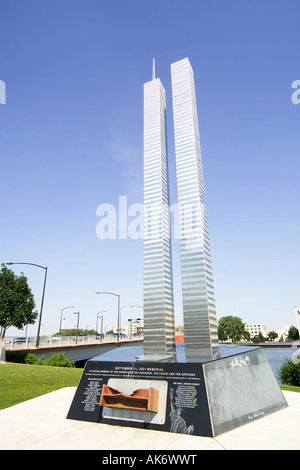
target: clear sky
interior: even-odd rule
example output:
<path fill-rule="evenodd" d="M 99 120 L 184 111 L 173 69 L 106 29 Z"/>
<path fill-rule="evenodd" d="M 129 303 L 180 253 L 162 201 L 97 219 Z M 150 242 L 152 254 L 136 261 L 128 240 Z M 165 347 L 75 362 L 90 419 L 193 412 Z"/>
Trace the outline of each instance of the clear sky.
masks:
<path fill-rule="evenodd" d="M 128 204 L 142 203 L 143 173 L 143 83 L 151 80 L 152 58 L 156 57 L 156 71 L 167 92 L 167 107 L 171 202 L 176 202 L 175 164 L 172 121 L 170 64 L 188 56 L 194 70 L 210 233 L 218 320 L 225 315 L 239 315 L 246 323 L 264 323 L 269 329 L 295 323 L 293 306 L 300 306 L 300 219 L 299 215 L 300 135 L 300 105 L 292 102 L 292 83 L 300 78 L 299 46 L 300 40 L 300 5 L 298 0 L 271 1 L 267 0 L 150 0 L 5 0 L 1 2 L 0 55 L 0 79 L 6 84 L 6 104 L 0 105 L 0 151 L 1 165 L 0 208 L 1 212 L 0 261 L 30 262 L 49 267 L 41 333 L 53 333 L 58 330 L 61 309 L 71 305 L 80 315 L 80 327 L 95 328 L 97 312 L 104 310 L 104 325 L 109 329 L 116 324 L 116 297 L 95 295 L 95 291 L 108 291 L 121 294 L 122 324 L 129 318 L 141 317 L 142 309 L 126 307 L 143 303 L 143 257 L 142 240 L 100 240 L 95 231 L 100 218 L 96 213 L 99 204 L 112 204 L 118 209 L 119 196 L 128 196 Z M 33 266 L 12 266 L 15 273 L 25 272 L 39 308 L 43 283 L 44 271 Z M 182 324 L 178 241 L 174 240 L 174 275 L 176 324 Z M 74 327 L 78 318 L 65 309 L 65 328 Z M 36 325 L 28 327 L 28 333 L 34 335 L 37 329 Z M 9 329 L 6 335 L 22 333 Z"/>

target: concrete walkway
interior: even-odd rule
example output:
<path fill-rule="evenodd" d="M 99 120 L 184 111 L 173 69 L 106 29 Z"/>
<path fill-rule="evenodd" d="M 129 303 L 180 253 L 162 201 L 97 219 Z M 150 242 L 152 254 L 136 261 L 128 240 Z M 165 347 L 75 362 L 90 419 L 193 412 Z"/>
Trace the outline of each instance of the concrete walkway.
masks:
<path fill-rule="evenodd" d="M 72 387 L 59 390 L 5 409 L 0 411 L 1 434 L 0 445 L 1 450 L 116 450 L 149 450 L 153 451 L 200 450 L 230 450 L 247 449 L 256 450 L 263 449 L 300 450 L 300 393 L 288 392 L 283 392 L 290 407 L 213 438 L 186 435 L 93 423 L 65 419 L 77 388 Z"/>

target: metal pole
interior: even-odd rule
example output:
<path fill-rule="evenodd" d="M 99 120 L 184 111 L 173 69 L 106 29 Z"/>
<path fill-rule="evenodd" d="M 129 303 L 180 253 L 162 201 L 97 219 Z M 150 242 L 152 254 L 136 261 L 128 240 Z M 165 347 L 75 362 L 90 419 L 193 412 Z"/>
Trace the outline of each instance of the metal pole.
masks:
<path fill-rule="evenodd" d="M 98 315 L 101 313 L 105 313 L 107 312 L 106 310 L 104 311 L 97 312 L 96 321 L 96 336 L 98 333 L 98 318 L 100 318 L 100 316 L 102 319 L 102 323 L 103 321 L 103 316 L 101 317 L 102 316 Z"/>
<path fill-rule="evenodd" d="M 78 315 L 77 322 L 77 328 L 76 341 L 76 345 L 78 341 L 79 322 L 79 318 L 80 312 L 74 312 L 72 313 Z"/>
<path fill-rule="evenodd" d="M 60 324 L 59 331 L 61 334 L 62 319 L 63 312 L 65 309 L 74 308 L 74 306 L 69 306 L 71 307 L 66 307 L 62 309 L 61 310 Z"/>
<path fill-rule="evenodd" d="M 43 309 L 44 297 L 46 284 L 47 274 L 47 268 L 46 266 L 45 271 L 44 283 L 43 290 L 42 299 L 41 304 L 40 315 L 39 319 L 37 335 L 36 342 L 36 347 L 40 346 L 39 345 L 40 330 L 41 326 L 42 313 Z"/>
<path fill-rule="evenodd" d="M 120 297 L 118 294 L 118 329 L 117 340 L 119 343 L 120 335 Z"/>
<path fill-rule="evenodd" d="M 36 341 L 36 347 L 38 347 L 39 343 L 39 339 L 41 324 L 42 315 L 44 299 L 45 290 L 47 275 L 47 267 L 42 266 L 37 264 L 25 262 L 8 262 L 5 264 L 10 265 L 18 264 L 21 265 L 29 265 L 38 267 L 45 270 L 44 284 L 43 289 L 41 305 L 40 314 L 39 318 L 37 334 Z"/>
<path fill-rule="evenodd" d="M 120 296 L 121 295 L 110 292 L 96 292 L 96 294 L 106 294 L 113 295 L 117 297 L 118 297 L 118 318 L 117 323 L 118 321 L 117 330 L 117 342 L 119 342 L 119 338 L 120 332 L 119 333 L 120 325 Z"/>

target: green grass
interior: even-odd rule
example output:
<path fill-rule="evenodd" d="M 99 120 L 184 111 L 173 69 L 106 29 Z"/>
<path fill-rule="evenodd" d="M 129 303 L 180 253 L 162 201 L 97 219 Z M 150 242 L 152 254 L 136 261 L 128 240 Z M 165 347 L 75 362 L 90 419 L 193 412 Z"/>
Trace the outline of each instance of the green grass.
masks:
<path fill-rule="evenodd" d="M 2 409 L 56 390 L 65 387 L 77 387 L 83 370 L 78 368 L 51 367 L 47 366 L 12 363 L 8 362 L 4 364 L 0 364 L 0 409 Z M 282 385 L 281 389 L 300 393 L 300 387 L 288 386 Z"/>
<path fill-rule="evenodd" d="M 285 385 L 281 385 L 281 389 L 284 390 L 289 391 L 296 392 L 300 393 L 300 386 L 293 386 Z"/>
<path fill-rule="evenodd" d="M 0 364 L 0 409 L 2 409 L 56 390 L 65 387 L 77 387 L 82 373 L 82 369 L 76 368 L 54 367 L 13 363 L 8 362 L 4 364 Z"/>

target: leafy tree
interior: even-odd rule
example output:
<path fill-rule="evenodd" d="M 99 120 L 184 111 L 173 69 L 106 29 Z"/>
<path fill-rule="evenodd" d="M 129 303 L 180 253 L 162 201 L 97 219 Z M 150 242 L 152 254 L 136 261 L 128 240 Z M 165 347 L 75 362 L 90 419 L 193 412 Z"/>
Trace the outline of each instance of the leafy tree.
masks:
<path fill-rule="evenodd" d="M 77 334 L 80 335 L 86 335 L 95 336 L 97 333 L 95 329 L 89 329 L 91 330 L 83 329 L 78 329 L 80 330 L 74 329 L 67 329 L 69 330 L 64 330 L 60 332 L 55 333 L 54 336 L 76 336 Z"/>
<path fill-rule="evenodd" d="M 283 363 L 278 372 L 280 379 L 283 384 L 285 384 L 293 386 L 300 386 L 300 363 L 294 362 L 292 359 L 286 358 Z"/>
<path fill-rule="evenodd" d="M 224 325 L 220 325 L 219 323 L 218 328 L 218 337 L 220 341 L 226 341 L 228 340 L 228 336 L 225 332 L 225 328 Z"/>
<path fill-rule="evenodd" d="M 243 323 L 241 317 L 228 316 L 224 317 L 219 320 L 218 328 L 219 340 L 223 341 L 229 338 L 234 342 L 240 341 L 245 335 L 245 323 Z"/>
<path fill-rule="evenodd" d="M 268 336 L 269 340 L 273 342 L 277 337 L 278 339 L 278 334 L 274 331 L 269 331 Z"/>
<path fill-rule="evenodd" d="M 299 338 L 299 333 L 297 328 L 292 325 L 293 326 L 290 326 L 288 334 L 288 339 L 292 340 L 293 341 L 298 340 Z"/>
<path fill-rule="evenodd" d="M 33 295 L 27 283 L 27 278 L 22 274 L 19 276 L 16 275 L 2 263 L 2 268 L 0 272 L 0 326 L 2 329 L 2 339 L 4 338 L 6 330 L 11 326 L 21 329 L 26 325 L 34 323 L 39 313 L 35 309 L 35 303 Z"/>
<path fill-rule="evenodd" d="M 243 339 L 246 341 L 250 341 L 251 335 L 250 337 L 250 332 L 245 330 L 243 333 Z"/>
<path fill-rule="evenodd" d="M 252 339 L 252 342 L 255 343 L 264 343 L 265 341 L 265 339 L 261 332 L 259 332 L 259 334 L 254 336 Z"/>

